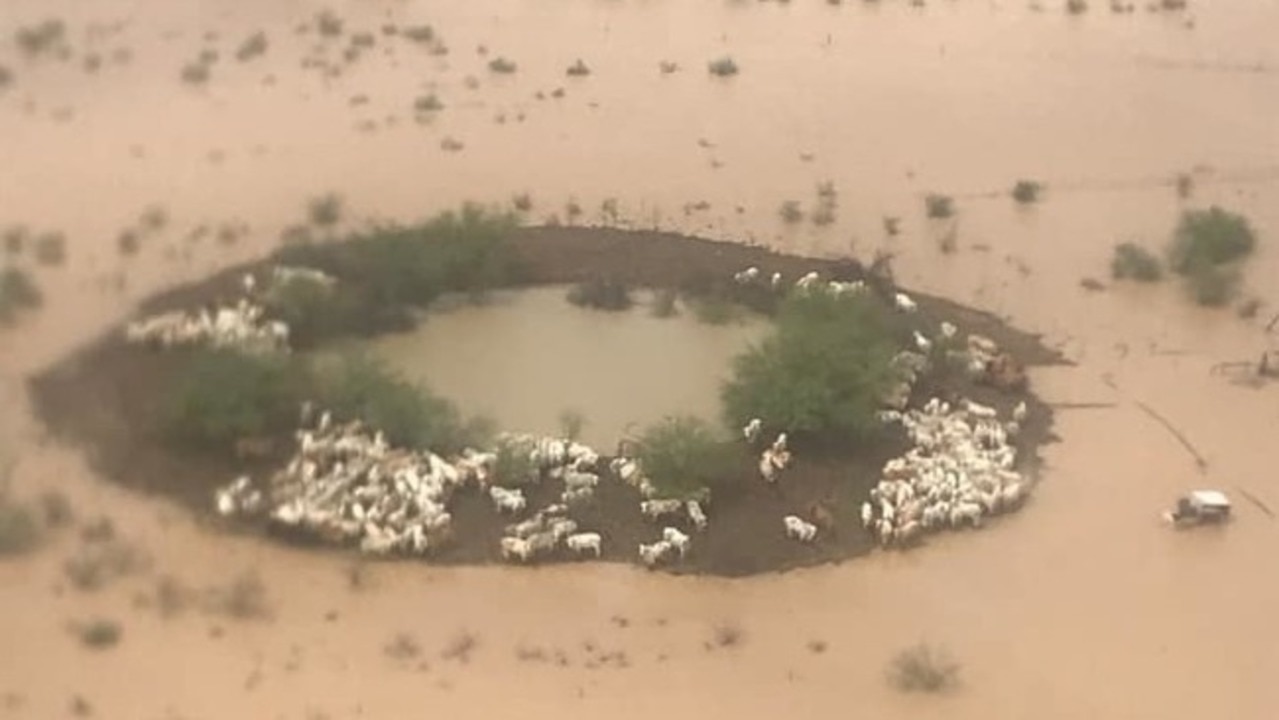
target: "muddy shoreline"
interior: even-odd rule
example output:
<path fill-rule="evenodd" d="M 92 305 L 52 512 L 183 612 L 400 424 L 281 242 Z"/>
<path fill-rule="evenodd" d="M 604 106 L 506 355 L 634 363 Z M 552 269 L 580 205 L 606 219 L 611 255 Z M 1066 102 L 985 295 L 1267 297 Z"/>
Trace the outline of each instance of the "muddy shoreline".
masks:
<path fill-rule="evenodd" d="M 252 463 L 174 451 L 162 441 L 157 420 L 165 401 L 157 378 L 171 377 L 184 363 L 182 352 L 150 353 L 125 344 L 117 326 L 30 380 L 29 386 L 36 415 L 56 439 L 83 450 L 92 468 L 104 477 L 133 490 L 170 497 L 217 524 L 210 502 L 212 490 L 238 473 L 266 473 L 283 458 L 265 458 Z M 871 551 L 874 542 L 857 521 L 856 510 L 885 460 L 906 448 L 901 434 L 886 433 L 880 441 L 853 448 L 803 450 L 776 492 L 763 483 L 748 462 L 735 471 L 744 479 L 741 492 L 713 509 L 711 527 L 686 561 L 668 568 L 671 572 L 739 576 L 840 561 Z M 812 270 L 847 279 L 862 279 L 866 272 L 859 263 L 781 254 L 761 248 L 665 233 L 581 227 L 532 227 L 515 230 L 509 241 L 523 269 L 518 287 L 573 283 L 604 275 L 635 286 L 680 287 L 710 278 L 724 278 L 749 265 L 793 278 Z M 638 515 L 639 493 L 620 483 L 604 483 L 598 502 L 579 517 L 584 527 L 606 529 L 605 561 L 632 562 L 636 542 L 651 541 L 655 529 Z M 943 299 L 912 293 L 923 314 L 990 337 L 1027 366 L 1060 364 L 1065 361 L 1033 335 L 1009 327 L 994 316 Z M 494 515 L 488 500 L 469 490 L 454 499 L 455 541 L 429 562 L 446 565 L 496 562 L 498 542 L 507 519 Z M 1038 448 L 1052 440 L 1052 411 L 1032 394 L 1013 396 L 954 377 L 919 384 L 915 399 L 954 391 L 1006 410 L 1024 397 L 1031 412 L 1017 443 L 1023 471 L 1038 476 Z M 230 268 L 204 280 L 155 295 L 141 304 L 139 313 L 152 313 L 235 295 L 243 273 L 271 263 L 267 260 Z M 783 538 L 779 518 L 821 500 L 834 510 L 837 531 L 821 542 L 808 547 Z M 530 493 L 531 506 L 543 505 L 560 490 L 547 482 Z"/>

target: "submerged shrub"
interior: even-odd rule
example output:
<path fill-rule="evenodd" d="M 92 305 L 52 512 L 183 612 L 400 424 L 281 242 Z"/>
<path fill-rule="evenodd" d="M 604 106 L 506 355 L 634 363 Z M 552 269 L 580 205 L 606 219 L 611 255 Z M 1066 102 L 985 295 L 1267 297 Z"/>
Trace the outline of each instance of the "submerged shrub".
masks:
<path fill-rule="evenodd" d="M 1229 304 L 1238 294 L 1241 276 L 1237 268 L 1206 265 L 1201 265 L 1187 276 L 1189 291 L 1196 302 L 1201 305 L 1211 307 L 1219 307 Z"/>
<path fill-rule="evenodd" d="M 647 427 L 635 441 L 636 455 L 647 476 L 663 497 L 684 499 L 697 496 L 706 488 L 719 483 L 732 469 L 732 447 L 716 436 L 711 426 L 701 419 L 689 416 L 678 416 L 667 418 Z"/>
<path fill-rule="evenodd" d="M 928 217 L 934 219 L 943 219 L 951 217 L 954 213 L 954 208 L 953 199 L 949 196 L 937 194 L 930 194 L 925 197 L 925 208 Z"/>
<path fill-rule="evenodd" d="M 27 56 L 38 56 L 64 45 L 66 36 L 66 25 L 61 19 L 47 19 L 39 23 L 20 27 L 15 31 L 14 40 L 19 50 Z"/>
<path fill-rule="evenodd" d="M 122 627 L 117 621 L 99 618 L 92 620 L 77 627 L 77 634 L 84 645 L 92 649 L 103 649 L 115 646 L 119 641 L 122 635 Z"/>
<path fill-rule="evenodd" d="M 1125 279 L 1129 278 L 1144 282 L 1153 282 L 1161 279 L 1163 271 L 1159 259 L 1149 250 L 1133 242 L 1124 242 L 1115 246 L 1114 253 L 1111 263 L 1111 274 L 1114 279 Z"/>
<path fill-rule="evenodd" d="M 495 73 L 502 74 L 509 74 L 514 73 L 517 69 L 517 64 L 513 61 L 504 57 L 496 57 L 488 63 L 489 70 Z"/>
<path fill-rule="evenodd" d="M 175 440 L 201 449 L 227 450 L 240 438 L 291 432 L 306 385 L 304 368 L 287 356 L 250 354 L 224 349 L 204 349 L 197 352 L 180 374 L 170 395 L 168 415 L 170 436 Z"/>
<path fill-rule="evenodd" d="M 922 644 L 902 651 L 892 661 L 889 668 L 889 681 L 898 689 L 904 692 L 926 692 L 935 693 L 949 689 L 958 681 L 959 665 L 952 660 L 943 652 Z"/>
<path fill-rule="evenodd" d="M 1241 215 L 1214 206 L 1206 210 L 1195 210 L 1183 212 L 1169 249 L 1169 262 L 1171 269 L 1180 274 L 1189 274 L 1201 266 L 1219 265 L 1245 258 L 1255 249 L 1256 236 L 1248 220 Z"/>
<path fill-rule="evenodd" d="M 444 105 L 434 93 L 421 96 L 416 99 L 414 103 L 414 108 L 416 112 L 422 113 L 437 112 L 443 109 Z"/>
<path fill-rule="evenodd" d="M 1012 197 L 1018 204 L 1031 204 L 1037 202 L 1041 193 L 1043 188 L 1040 182 L 1029 180 L 1018 180 L 1015 184 L 1011 192 Z"/>
<path fill-rule="evenodd" d="M 34 238 L 34 254 L 36 261 L 42 265 L 51 266 L 58 266 L 64 264 L 66 260 L 66 239 L 63 234 L 56 232 L 49 232 Z"/>
<path fill-rule="evenodd" d="M 769 337 L 734 360 L 732 377 L 721 390 L 726 419 L 732 427 L 741 427 L 754 417 L 767 418 L 770 424 L 791 433 L 827 438 L 865 437 L 881 426 L 875 416 L 880 397 L 896 377 L 889 364 L 897 349 L 889 317 L 882 305 L 867 296 L 836 296 L 825 293 L 792 293 L 784 302 L 777 317 L 775 330 Z"/>
<path fill-rule="evenodd" d="M 312 225 L 324 228 L 332 227 L 340 221 L 343 209 L 341 197 L 332 193 L 313 198 L 308 205 L 308 218 Z"/>
<path fill-rule="evenodd" d="M 589 75 L 591 72 L 590 68 L 580 58 L 567 68 L 566 73 L 569 76 L 581 77 Z"/>
<path fill-rule="evenodd" d="M 667 318 L 672 317 L 678 313 L 676 304 L 678 295 L 676 291 L 668 288 L 664 288 L 659 290 L 655 293 L 651 311 L 654 316 L 660 318 Z"/>
<path fill-rule="evenodd" d="M 211 72 L 210 68 L 206 63 L 198 62 L 191 62 L 183 66 L 180 72 L 180 78 L 185 83 L 193 85 L 201 85 L 205 83 L 209 80 Z"/>
<path fill-rule="evenodd" d="M 788 224 L 795 224 L 801 222 L 804 216 L 803 212 L 798 201 L 788 200 L 782 203 L 779 211 L 779 215 L 783 221 Z"/>
<path fill-rule="evenodd" d="M 237 50 L 235 54 L 236 59 L 241 62 L 245 62 L 265 54 L 268 48 L 268 39 L 264 32 L 259 31 L 250 36 L 243 41 Z"/>
<path fill-rule="evenodd" d="M 0 326 L 6 325 L 14 321 L 20 313 L 37 308 L 43 303 L 43 295 L 30 274 L 20 268 L 11 267 L 0 270 Z"/>
<path fill-rule="evenodd" d="M 725 56 L 708 63 L 708 71 L 713 75 L 721 77 L 726 77 L 736 75 L 739 71 L 739 67 L 730 56 Z"/>
<path fill-rule="evenodd" d="M 620 311 L 629 309 L 633 304 L 628 285 L 612 278 L 598 277 L 580 283 L 570 289 L 567 295 L 567 300 L 575 306 L 609 311 Z"/>
<path fill-rule="evenodd" d="M 0 486 L 0 557 L 21 554 L 37 548 L 42 536 L 42 528 L 32 508 L 25 504 L 17 502 L 10 497 L 7 488 Z"/>

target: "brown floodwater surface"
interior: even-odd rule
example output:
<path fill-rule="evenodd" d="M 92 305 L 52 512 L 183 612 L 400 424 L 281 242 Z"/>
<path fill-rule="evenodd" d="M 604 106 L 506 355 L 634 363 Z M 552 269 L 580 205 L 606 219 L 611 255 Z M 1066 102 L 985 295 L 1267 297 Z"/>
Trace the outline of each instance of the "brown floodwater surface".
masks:
<path fill-rule="evenodd" d="M 266 582 L 274 618 L 240 622 L 191 610 L 166 620 L 134 600 L 154 587 L 154 572 L 87 593 L 67 587 L 61 567 L 78 542 L 67 534 L 28 558 L 0 560 L 0 717 L 62 718 L 78 694 L 103 718 L 538 717 L 870 716 L 887 718 L 1269 720 L 1279 706 L 1279 524 L 1242 492 L 1279 509 L 1272 445 L 1279 431 L 1279 387 L 1246 388 L 1210 371 L 1216 363 L 1254 359 L 1278 338 L 1262 328 L 1279 309 L 1279 44 L 1279 5 L 1269 0 L 1191 0 L 1187 11 L 1114 13 L 1101 1 L 1072 16 L 1059 3 L 749 2 L 530 0 L 328 3 L 347 25 L 340 40 L 295 29 L 327 5 L 304 0 L 222 3 L 193 0 L 7 0 L 0 4 L 0 62 L 13 76 L 0 91 L 0 225 L 66 233 L 68 264 L 36 272 L 49 298 L 43 311 L 0 333 L 0 423 L 18 494 L 59 486 L 83 515 L 105 514 L 153 555 L 155 569 L 202 589 L 254 568 Z M 90 475 L 78 453 L 49 442 L 27 413 L 21 380 L 126 315 L 145 294 L 267 252 L 323 192 L 344 198 L 344 229 L 371 219 L 413 220 L 470 200 L 500 204 L 528 192 L 531 219 L 657 227 L 829 256 L 891 251 L 902 283 L 999 313 L 1061 348 L 1076 365 L 1034 372 L 1032 384 L 1051 403 L 1102 403 L 1102 408 L 1061 410 L 1039 490 L 1024 511 L 983 531 L 940 537 L 918 552 L 878 554 L 839 566 L 734 581 L 673 578 L 617 567 L 443 569 L 409 563 L 371 566 L 364 590 L 349 588 L 349 558 L 287 549 L 205 527 L 175 506 L 123 492 Z M 1265 301 L 1257 320 L 1192 307 L 1176 281 L 1143 287 L 1109 283 L 1107 264 L 1116 241 L 1163 246 L 1181 209 L 1217 203 L 1248 215 L 1262 242 L 1245 273 L 1245 293 Z M 920 639 L 944 645 L 962 665 L 962 687 L 943 697 L 898 695 L 883 679 L 889 658 Z M 1157 516 L 1178 492 L 1218 486 L 1236 498 L 1237 522 L 1220 530 L 1169 532 Z M 49 17 L 64 19 L 71 56 L 24 57 L 11 40 L 17 27 Z M 432 319 L 424 330 L 459 345 L 491 339 L 479 323 L 445 334 L 447 326 L 487 312 L 495 329 L 511 309 L 497 305 Z M 697 332 L 677 352 L 724 358 L 746 332 L 675 324 L 661 332 Z M 100 615 L 121 620 L 125 635 L 113 650 L 84 650 L 66 624 Z M 778 214 L 784 200 L 812 209 L 820 181 L 839 193 L 834 223 L 786 225 Z M 137 256 L 121 257 L 116 237 L 151 205 L 165 208 L 169 222 L 144 236 Z M 591 359 L 637 378 L 661 365 L 663 347 Z M 381 26 L 431 24 L 450 52 L 382 35 Z M 1018 177 L 1046 183 L 1043 203 L 1019 208 L 1006 195 Z M 477 377 L 434 365 L 461 399 L 484 400 Z M 219 54 L 204 85 L 184 84 L 179 73 L 206 48 Z M 947 221 L 924 218 L 924 194 L 952 194 L 959 213 Z M 1208 461 L 1204 471 L 1140 402 L 1167 418 Z M 397 661 L 382 650 L 400 632 L 417 638 L 420 656 Z M 264 56 L 239 63 L 237 46 L 258 29 L 270 40 Z M 440 655 L 463 631 L 477 638 L 468 663 Z M 706 62 L 730 54 L 742 69 L 734 78 L 709 77 Z M 706 650 L 718 625 L 742 628 L 737 646 Z M 378 37 L 353 63 L 342 58 L 353 32 Z M 434 92 L 445 108 L 417 121 L 414 101 Z M 517 62 L 515 74 L 492 74 L 486 64 L 499 55 Z M 1173 186 L 1177 173 L 1191 173 L 1194 192 L 1182 200 Z M 541 427 L 563 408 L 513 418 Z M 579 56 L 593 71 L 587 78 L 564 75 Z M 884 217 L 901 217 L 899 236 L 886 236 Z M 1085 276 L 1110 285 L 1100 293 L 1079 287 Z M 623 650 L 627 668 L 597 657 Z"/>

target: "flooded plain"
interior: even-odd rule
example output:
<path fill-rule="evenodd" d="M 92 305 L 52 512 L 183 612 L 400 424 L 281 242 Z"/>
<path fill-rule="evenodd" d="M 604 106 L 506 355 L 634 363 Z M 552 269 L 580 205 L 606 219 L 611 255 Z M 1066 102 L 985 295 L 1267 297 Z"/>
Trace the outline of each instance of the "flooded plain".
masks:
<path fill-rule="evenodd" d="M 197 0 L 6 1 L 0 11 L 0 224 L 66 236 L 66 265 L 36 268 L 47 306 L 0 336 L 0 420 L 21 494 L 59 486 L 82 515 L 106 514 L 152 557 L 151 570 L 89 593 L 67 586 L 61 567 L 79 541 L 67 534 L 29 558 L 0 560 L 0 717 L 60 718 L 82 698 L 99 718 L 516 716 L 676 717 L 859 714 L 890 718 L 1270 718 L 1279 704 L 1279 574 L 1279 526 L 1261 506 L 1279 507 L 1270 447 L 1279 423 L 1279 388 L 1243 386 L 1212 370 L 1219 363 L 1254 359 L 1278 338 L 1264 327 L 1279 309 L 1279 76 L 1279 6 L 1266 0 L 1190 3 L 1186 10 L 1117 12 L 1096 1 L 1078 15 L 1050 3 L 764 2 L 335 2 L 342 33 L 325 36 L 313 19 L 326 5 L 300 0 L 215 5 Z M 349 558 L 298 552 L 208 529 L 174 506 L 122 492 L 92 477 L 75 451 L 47 442 L 24 408 L 22 377 L 107 328 L 149 292 L 267 252 L 323 193 L 343 198 L 342 229 L 373 219 L 415 219 L 469 200 L 500 203 L 527 192 L 531 220 L 656 227 L 828 256 L 892 251 L 901 283 L 991 310 L 1059 346 L 1076 365 L 1035 372 L 1031 383 L 1049 402 L 1098 406 L 1060 411 L 1043 484 L 1026 510 L 984 532 L 942 537 L 921 552 L 878 554 L 844 565 L 736 581 L 662 577 L 624 568 L 442 569 L 416 564 L 373 565 L 352 584 Z M 1137 288 L 1109 282 L 1107 264 L 1116 241 L 1162 246 L 1182 209 L 1217 203 L 1248 216 L 1262 241 L 1244 276 L 1244 293 L 1264 302 L 1256 319 L 1193 307 L 1175 281 Z M 243 621 L 191 608 L 167 618 L 143 601 L 164 573 L 198 589 L 225 583 L 249 569 L 264 579 L 272 617 Z M 901 696 L 883 680 L 886 662 L 919 639 L 942 644 L 962 663 L 962 687 L 945 697 Z M 1209 485 L 1236 492 L 1238 520 L 1222 532 L 1170 533 L 1157 515 L 1179 491 Z M 16 29 L 53 16 L 65 20 L 66 49 L 24 53 L 11 39 Z M 125 631 L 116 649 L 82 648 L 67 624 L 102 615 L 120 620 Z M 839 193 L 834 222 L 785 224 L 777 210 L 790 199 L 809 212 L 822 181 Z M 1045 183 L 1042 203 L 1017 207 L 1006 194 L 1018 177 Z M 934 191 L 955 197 L 956 217 L 927 220 L 922 197 Z M 598 361 L 643 369 L 664 361 L 656 349 Z M 1203 468 L 1142 405 L 1168 419 L 1207 461 Z M 708 76 L 705 63 L 730 54 L 741 68 L 735 77 Z M 705 648 L 725 623 L 743 631 L 734 646 Z M 260 30 L 268 48 L 242 61 L 235 55 Z M 397 31 L 427 23 L 434 29 L 429 43 Z M 419 652 L 383 651 L 402 632 Z M 465 633 L 476 639 L 470 654 L 446 652 Z M 137 253 L 121 253 L 122 231 L 141 238 Z M 183 80 L 190 64 L 208 66 L 206 81 Z M 515 62 L 515 73 L 489 70 L 497 56 Z M 434 93 L 441 109 L 418 112 L 418 100 Z M 1180 173 L 1193 179 L 1188 198 L 1175 190 Z M 1083 290 L 1082 278 L 1100 279 L 1106 291 Z M 565 75 L 580 56 L 590 75 Z"/>
<path fill-rule="evenodd" d="M 722 326 L 701 323 L 688 308 L 677 308 L 674 317 L 654 317 L 651 293 L 636 293 L 637 306 L 620 313 L 578 309 L 566 301 L 566 287 L 548 287 L 523 291 L 495 293 L 480 305 L 461 303 L 427 312 L 423 323 L 415 332 L 382 336 L 370 348 L 408 378 L 423 383 L 470 412 L 487 415 L 501 428 L 543 434 L 561 433 L 566 412 L 582 418 L 581 440 L 592 447 L 615 448 L 619 440 L 667 416 L 692 415 L 719 424 L 719 386 L 730 376 L 732 359 L 764 336 L 768 325 L 763 320 L 745 318 Z"/>

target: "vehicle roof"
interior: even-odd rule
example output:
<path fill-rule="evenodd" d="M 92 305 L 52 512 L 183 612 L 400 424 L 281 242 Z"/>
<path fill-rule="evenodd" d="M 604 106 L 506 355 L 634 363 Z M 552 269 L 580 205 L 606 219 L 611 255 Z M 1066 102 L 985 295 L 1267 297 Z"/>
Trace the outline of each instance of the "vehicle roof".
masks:
<path fill-rule="evenodd" d="M 1190 493 L 1191 498 L 1196 502 L 1202 505 L 1211 506 L 1229 506 L 1230 502 L 1228 498 L 1223 492 L 1215 490 L 1195 490 Z"/>

